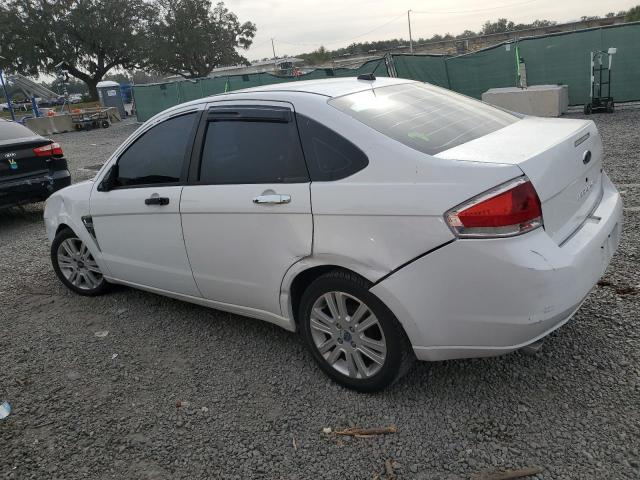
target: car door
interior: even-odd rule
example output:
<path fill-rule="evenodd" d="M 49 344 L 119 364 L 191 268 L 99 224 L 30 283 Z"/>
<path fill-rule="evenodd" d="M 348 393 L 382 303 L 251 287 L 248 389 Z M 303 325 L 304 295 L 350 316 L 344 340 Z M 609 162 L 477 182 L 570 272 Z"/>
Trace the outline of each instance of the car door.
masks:
<path fill-rule="evenodd" d="M 90 208 L 96 236 L 103 257 L 113 278 L 139 285 L 187 295 L 200 296 L 192 275 L 183 240 L 180 213 L 180 197 L 188 172 L 188 164 L 201 111 L 192 111 L 168 118 L 151 127 L 130 144 L 92 191 Z"/>
<path fill-rule="evenodd" d="M 181 202 L 182 223 L 185 241 L 195 280 L 203 296 L 217 302 L 281 314 L 279 299 L 281 282 L 287 269 L 301 258 L 310 255 L 312 246 L 312 223 L 309 175 L 305 164 L 291 104 L 276 102 L 257 102 L 251 106 L 221 102 L 210 106 L 203 116 L 199 132 L 200 146 L 191 160 L 190 184 L 184 187 Z"/>

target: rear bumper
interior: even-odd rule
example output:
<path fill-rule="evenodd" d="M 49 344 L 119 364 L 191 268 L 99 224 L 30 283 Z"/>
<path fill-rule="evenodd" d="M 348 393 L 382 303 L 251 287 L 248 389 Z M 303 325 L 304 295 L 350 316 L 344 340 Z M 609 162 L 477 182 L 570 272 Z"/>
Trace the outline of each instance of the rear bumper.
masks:
<path fill-rule="evenodd" d="M 622 226 L 622 203 L 619 194 L 606 175 L 603 179 L 604 194 L 600 204 L 577 232 L 559 247 L 542 228 L 515 238 L 459 240 L 412 263 L 371 289 L 392 310 L 405 328 L 418 358 L 426 360 L 489 356 L 510 352 L 536 341 L 567 322 L 605 271 L 618 245 Z"/>
<path fill-rule="evenodd" d="M 4 207 L 33 202 L 42 201 L 47 198 L 54 192 L 70 185 L 71 183 L 71 176 L 68 169 L 47 172 L 48 173 L 11 180 L 5 180 L 0 183 L 0 207 Z"/>

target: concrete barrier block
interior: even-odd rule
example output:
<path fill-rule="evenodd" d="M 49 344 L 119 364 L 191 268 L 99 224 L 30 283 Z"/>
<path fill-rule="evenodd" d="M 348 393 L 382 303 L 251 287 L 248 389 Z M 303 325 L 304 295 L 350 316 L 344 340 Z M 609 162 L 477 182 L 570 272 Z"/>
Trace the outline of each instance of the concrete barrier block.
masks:
<path fill-rule="evenodd" d="M 58 115 L 58 116 L 34 118 L 30 118 L 25 121 L 26 126 L 39 135 L 48 135 L 58 133 L 68 132 L 73 130 L 73 123 L 70 115 Z"/>
<path fill-rule="evenodd" d="M 491 89 L 482 94 L 482 100 L 490 104 L 495 105 L 508 110 L 528 115 L 547 117 L 557 117 L 567 112 L 568 106 L 568 85 L 536 85 L 523 89 L 516 87 L 499 88 Z"/>

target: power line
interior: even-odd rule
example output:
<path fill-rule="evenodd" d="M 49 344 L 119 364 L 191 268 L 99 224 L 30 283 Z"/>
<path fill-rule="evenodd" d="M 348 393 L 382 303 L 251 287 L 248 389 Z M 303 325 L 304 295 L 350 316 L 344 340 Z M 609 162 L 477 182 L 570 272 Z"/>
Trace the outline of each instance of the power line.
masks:
<path fill-rule="evenodd" d="M 527 1 L 505 5 L 485 8 L 479 9 L 459 10 L 455 11 L 417 11 L 411 10 L 411 13 L 420 14 L 427 14 L 431 15 L 440 14 L 453 14 L 476 13 L 487 11 L 496 10 L 524 5 L 536 2 L 537 0 L 527 0 Z"/>
<path fill-rule="evenodd" d="M 305 43 L 299 43 L 284 41 L 286 40 L 274 39 L 278 42 L 290 45 L 297 46 L 309 46 L 330 45 L 349 42 L 367 35 L 383 28 L 399 19 L 404 16 L 406 12 L 404 12 L 399 15 L 379 26 L 373 29 L 366 32 L 350 38 L 346 39 L 337 40 L 329 42 Z"/>

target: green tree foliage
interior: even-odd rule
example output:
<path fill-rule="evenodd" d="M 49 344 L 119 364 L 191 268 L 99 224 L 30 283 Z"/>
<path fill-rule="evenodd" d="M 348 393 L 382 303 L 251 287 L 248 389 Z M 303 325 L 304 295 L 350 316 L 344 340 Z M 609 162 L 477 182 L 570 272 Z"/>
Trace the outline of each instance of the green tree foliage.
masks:
<path fill-rule="evenodd" d="M 625 15 L 625 21 L 628 22 L 640 21 L 640 5 L 638 5 L 628 10 Z"/>
<path fill-rule="evenodd" d="M 71 75 L 87 84 L 91 97 L 97 98 L 96 84 L 114 67 L 131 68 L 140 63 L 146 49 L 148 28 L 155 15 L 154 6 L 145 0 L 5 0 L 0 8 L 0 26 L 0 55 L 6 57 L 6 62 L 11 69 L 24 74 L 54 73 L 58 67 L 68 70 Z"/>
<path fill-rule="evenodd" d="M 211 0 L 0 0 L 0 57 L 0 67 L 27 75 L 53 74 L 60 69 L 68 70 L 69 74 L 85 83 L 92 98 L 97 98 L 96 84 L 111 73 L 143 68 L 148 70 L 194 77 L 206 76 L 214 67 L 248 62 L 236 52 L 236 47 L 248 49 L 257 28 L 250 22 L 240 23 L 235 14 L 226 9 L 223 3 L 212 5 Z"/>
<path fill-rule="evenodd" d="M 522 24 L 524 23 L 517 24 L 504 18 L 501 18 L 494 22 L 486 21 L 484 24 L 480 32 L 481 35 L 504 33 L 512 31 L 547 27 L 557 24 L 555 21 L 545 20 L 536 20 L 529 24 Z"/>
<path fill-rule="evenodd" d="M 239 64 L 248 64 L 248 61 L 237 52 L 236 48 L 248 49 L 256 32 L 256 26 L 250 22 L 240 23 L 236 15 L 228 10 L 222 2 L 213 6 L 211 0 L 160 0 L 160 14 L 158 20 L 151 28 L 151 46 L 148 65 L 158 71 L 194 78 L 207 76 L 213 69 L 219 66 Z"/>
<path fill-rule="evenodd" d="M 311 65 L 317 65 L 325 63 L 330 61 L 332 57 L 330 53 L 326 50 L 324 46 L 320 46 L 318 49 L 310 53 L 301 55 L 300 58 L 304 59 L 306 64 Z"/>

